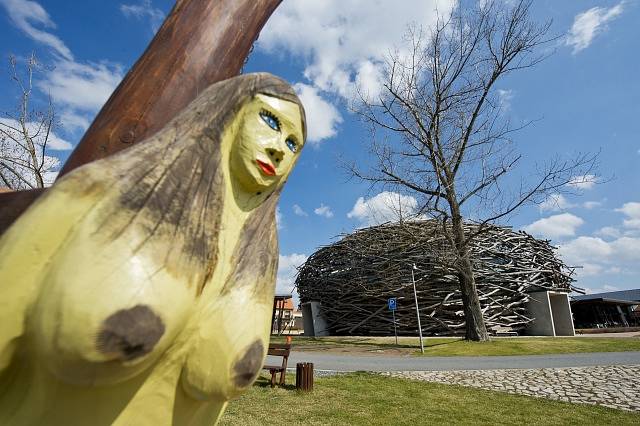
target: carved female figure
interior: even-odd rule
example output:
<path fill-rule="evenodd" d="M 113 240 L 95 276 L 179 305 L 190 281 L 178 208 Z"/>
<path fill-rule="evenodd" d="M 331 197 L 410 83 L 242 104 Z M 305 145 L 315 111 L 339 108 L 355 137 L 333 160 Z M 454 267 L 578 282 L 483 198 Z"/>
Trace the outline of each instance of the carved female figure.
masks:
<path fill-rule="evenodd" d="M 123 152 L 77 169 L 60 180 L 0 238 L 0 424 L 210 424 L 221 415 L 227 401 L 248 387 L 258 374 L 266 353 L 278 255 L 274 210 L 283 184 L 295 164 L 306 137 L 304 109 L 289 84 L 268 74 L 248 74 L 212 85 L 159 133 Z"/>

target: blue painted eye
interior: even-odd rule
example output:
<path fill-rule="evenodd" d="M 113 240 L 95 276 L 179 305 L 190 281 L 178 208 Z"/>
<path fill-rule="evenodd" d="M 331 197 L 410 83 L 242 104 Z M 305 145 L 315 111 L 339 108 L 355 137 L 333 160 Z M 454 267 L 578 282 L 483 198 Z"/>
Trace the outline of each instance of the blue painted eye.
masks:
<path fill-rule="evenodd" d="M 289 138 L 285 140 L 287 147 L 294 153 L 296 153 L 298 150 L 298 146 L 296 142 L 293 139 Z"/>
<path fill-rule="evenodd" d="M 280 125 L 279 121 L 274 115 L 267 111 L 262 111 L 261 113 L 260 111 L 260 116 L 265 123 L 274 130 L 276 131 L 280 131 Z"/>

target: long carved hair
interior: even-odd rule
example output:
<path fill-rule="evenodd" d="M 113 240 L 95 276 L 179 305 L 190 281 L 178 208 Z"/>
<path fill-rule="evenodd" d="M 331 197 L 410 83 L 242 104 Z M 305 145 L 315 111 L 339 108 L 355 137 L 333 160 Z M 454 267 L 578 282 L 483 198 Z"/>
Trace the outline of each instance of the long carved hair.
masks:
<path fill-rule="evenodd" d="M 100 226 L 110 232 L 104 233 L 112 241 L 121 238 L 132 238 L 134 228 L 137 242 L 134 253 L 150 243 L 167 248 L 160 251 L 162 266 L 189 276 L 187 284 L 200 294 L 217 263 L 218 236 L 225 193 L 224 176 L 221 165 L 222 138 L 228 126 L 232 124 L 241 107 L 260 93 L 299 104 L 302 119 L 303 133 L 306 140 L 306 126 L 304 108 L 290 85 L 281 79 L 267 73 L 258 73 L 239 76 L 211 85 L 174 119 L 155 135 L 113 156 L 84 166 L 65 176 L 56 185 L 72 179 L 81 183 L 87 193 L 95 191 L 96 183 L 110 194 L 97 206 Z M 277 266 L 277 242 L 275 220 L 275 209 L 284 180 L 278 186 L 261 205 L 254 209 L 245 223 L 234 253 L 236 272 L 232 280 L 224 284 L 224 292 L 234 286 L 248 284 L 250 276 L 274 277 Z"/>

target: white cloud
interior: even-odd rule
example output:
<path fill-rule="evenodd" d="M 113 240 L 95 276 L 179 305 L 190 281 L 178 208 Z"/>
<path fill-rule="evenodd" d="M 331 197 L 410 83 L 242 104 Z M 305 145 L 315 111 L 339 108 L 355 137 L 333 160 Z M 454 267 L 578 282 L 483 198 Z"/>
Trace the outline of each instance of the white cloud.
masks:
<path fill-rule="evenodd" d="M 621 235 L 621 233 L 617 228 L 609 226 L 605 226 L 594 233 L 596 236 L 604 237 L 619 238 Z"/>
<path fill-rule="evenodd" d="M 135 4 L 120 4 L 120 11 L 127 17 L 132 17 L 141 20 L 146 18 L 150 21 L 151 28 L 154 33 L 158 30 L 164 19 L 164 13 L 160 9 L 153 7 L 151 0 L 142 0 Z"/>
<path fill-rule="evenodd" d="M 85 114 L 76 111 L 68 107 L 63 109 L 59 114 L 61 123 L 63 127 L 69 131 L 73 132 L 80 131 L 84 132 L 88 128 L 91 123 L 89 117 Z"/>
<path fill-rule="evenodd" d="M 320 96 L 318 89 L 302 83 L 296 83 L 294 87 L 302 102 L 305 108 L 308 130 L 307 139 L 311 144 L 316 144 L 325 139 L 333 137 L 337 134 L 337 126 L 343 121 L 341 116 L 335 106 L 328 102 Z"/>
<path fill-rule="evenodd" d="M 305 217 L 309 216 L 308 215 L 299 205 L 295 204 L 294 204 L 292 208 L 295 215 Z"/>
<path fill-rule="evenodd" d="M 10 181 L 10 186 L 17 189 L 26 189 L 32 187 L 37 187 L 35 175 L 32 168 L 24 165 L 33 164 L 29 152 L 20 146 L 24 141 L 19 123 L 15 120 L 10 118 L 0 118 L 0 152 L 8 166 L 0 166 L 4 176 Z M 52 129 L 49 133 L 44 152 L 42 150 L 45 143 L 46 130 L 40 127 L 37 122 L 27 122 L 25 126 L 29 136 L 35 145 L 37 161 L 42 165 L 42 175 L 45 186 L 50 186 L 57 176 L 60 165 L 60 160 L 52 155 L 51 151 L 60 151 L 72 149 L 72 145 L 57 134 Z M 14 174 L 16 173 L 30 184 L 27 184 Z"/>
<path fill-rule="evenodd" d="M 361 84 L 364 90 L 375 93 L 380 87 L 380 69 L 385 56 L 402 42 L 408 23 L 416 22 L 427 28 L 435 23 L 438 13 L 442 16 L 447 16 L 455 5 L 455 0 L 406 0 L 401 2 L 360 0 L 325 0 L 316 2 L 304 1 L 283 2 L 267 23 L 258 40 L 258 47 L 272 53 L 285 51 L 303 58 L 306 63 L 304 75 L 316 88 L 350 98 L 357 83 Z"/>
<path fill-rule="evenodd" d="M 607 30 L 606 24 L 621 14 L 623 10 L 623 6 L 624 0 L 619 3 L 611 8 L 598 7 L 594 7 L 586 11 L 579 14 L 575 17 L 574 22 L 567 36 L 566 45 L 573 47 L 573 55 L 589 46 L 597 35 Z"/>
<path fill-rule="evenodd" d="M 586 175 L 572 177 L 568 185 L 576 189 L 585 190 L 592 189 L 597 182 L 597 177 L 592 174 L 584 174 Z"/>
<path fill-rule="evenodd" d="M 0 0 L 0 4 L 6 9 L 10 19 L 13 24 L 34 40 L 50 47 L 58 54 L 67 60 L 72 60 L 73 56 L 71 52 L 61 39 L 47 31 L 36 28 L 36 25 L 55 30 L 56 26 L 44 8 L 38 3 L 34 1 L 24 0 Z"/>
<path fill-rule="evenodd" d="M 54 63 L 54 69 L 48 73 L 45 79 L 35 82 L 36 87 L 45 94 L 51 95 L 56 106 L 62 108 L 62 125 L 68 130 L 73 131 L 88 128 L 89 121 L 102 106 L 123 77 L 123 70 L 121 66 L 104 61 L 100 63 L 82 63 L 75 60 L 70 50 L 61 39 L 50 32 L 36 28 L 36 25 L 49 29 L 55 29 L 56 25 L 51 19 L 45 9 L 38 2 L 27 0 L 0 0 L 1 4 L 7 9 L 11 21 L 29 37 L 53 49 L 56 56 Z"/>
<path fill-rule="evenodd" d="M 618 276 L 627 268 L 632 271 L 637 270 L 637 265 L 640 260 L 640 238 L 629 237 L 623 236 L 608 242 L 598 237 L 581 236 L 559 246 L 558 250 L 564 261 L 573 266 L 582 266 L 576 271 L 579 278 L 596 275 L 607 277 Z"/>
<path fill-rule="evenodd" d="M 640 262 L 640 238 L 637 238 L 624 236 L 620 238 L 611 242 L 610 244 L 615 254 L 615 257 L 623 261 L 636 262 Z M 635 263 L 636 269 L 637 267 L 637 263 Z"/>
<path fill-rule="evenodd" d="M 577 273 L 581 278 L 589 276 L 593 276 L 601 274 L 604 270 L 603 266 L 598 264 L 594 264 L 586 263 L 582 262 L 578 269 Z M 575 266 L 577 265 L 572 265 Z"/>
<path fill-rule="evenodd" d="M 602 206 L 603 203 L 599 201 L 587 201 L 582 204 L 582 205 L 584 208 L 589 210 Z"/>
<path fill-rule="evenodd" d="M 538 220 L 529 225 L 523 227 L 523 230 L 534 235 L 546 238 L 550 238 L 569 237 L 575 235 L 576 229 L 584 223 L 584 220 L 579 217 L 569 213 L 564 213 L 552 216 Z"/>
<path fill-rule="evenodd" d="M 604 287 L 598 288 L 585 288 L 586 295 L 587 294 L 595 294 L 608 292 L 621 290 L 619 287 L 607 284 L 606 284 L 602 286 Z"/>
<path fill-rule="evenodd" d="M 55 65 L 55 69 L 49 73 L 46 80 L 36 83 L 43 92 L 51 94 L 55 102 L 60 103 L 73 110 L 88 111 L 94 112 L 100 109 L 123 77 L 122 67 L 116 64 L 103 63 L 97 64 L 83 64 L 71 61 L 58 61 Z"/>
<path fill-rule="evenodd" d="M 601 260 L 607 258 L 612 254 L 613 250 L 610 244 L 599 238 L 586 236 L 582 236 L 559 246 L 559 252 L 568 263 L 578 265 L 582 263 L 590 263 L 596 260 Z"/>
<path fill-rule="evenodd" d="M 322 202 L 319 208 L 314 209 L 314 213 L 317 215 L 326 217 L 327 218 L 331 218 L 335 215 L 334 214 L 330 208 L 331 207 L 324 205 Z"/>
<path fill-rule="evenodd" d="M 504 112 L 508 111 L 511 107 L 511 102 L 514 96 L 513 90 L 509 90 L 497 89 L 499 105 Z"/>
<path fill-rule="evenodd" d="M 46 145 L 49 149 L 63 151 L 72 149 L 72 144 L 61 137 L 54 132 L 50 132 L 48 138 Z M 35 122 L 27 122 L 25 125 L 27 132 L 37 145 L 41 146 L 44 142 L 45 133 L 44 129 L 39 129 L 39 123 Z M 6 132 L 12 135 L 12 137 L 22 140 L 21 134 L 11 129 L 20 129 L 20 125 L 18 121 L 8 118 L 0 118 L 0 129 L 4 132 Z"/>
<path fill-rule="evenodd" d="M 18 128 L 18 124 L 15 120 L 7 118 L 0 118 L 0 149 L 6 165 L 0 166 L 0 170 L 9 182 L 9 186 L 15 189 L 25 189 L 37 187 L 36 177 L 32 167 L 27 166 L 33 162 L 30 154 L 15 141 L 23 142 L 24 138 L 20 136 L 20 132 L 13 130 Z M 62 150 L 71 148 L 71 144 L 51 132 L 47 144 L 48 148 L 42 154 L 42 145 L 44 141 L 43 131 L 38 132 L 38 127 L 37 123 L 28 122 L 26 127 L 35 145 L 37 160 L 41 166 L 42 177 L 45 186 L 50 186 L 56 178 L 61 161 L 56 157 L 48 154 L 50 149 L 57 149 Z"/>
<path fill-rule="evenodd" d="M 293 293 L 293 290 L 295 282 L 295 277 L 297 273 L 297 268 L 301 266 L 306 261 L 307 257 L 305 254 L 300 254 L 295 253 L 288 255 L 280 255 L 279 259 L 276 289 L 276 293 L 281 294 L 288 294 Z"/>
<path fill-rule="evenodd" d="M 600 287 L 601 280 L 608 280 L 621 281 L 621 275 L 637 274 L 640 261 L 640 209 L 640 202 L 628 202 L 615 211 L 625 214 L 626 218 L 623 222 L 625 228 L 612 226 L 605 226 L 599 229 L 590 236 L 581 236 L 559 244 L 559 253 L 568 265 L 582 267 L 575 271 L 579 279 L 596 276 L 598 289 L 587 289 L 592 292 L 612 291 L 616 289 L 607 285 Z M 587 278 L 587 282 L 594 281 Z M 575 228 L 570 231 L 575 233 Z"/>
<path fill-rule="evenodd" d="M 543 202 L 539 205 L 539 209 L 541 212 L 548 211 L 559 211 L 568 209 L 574 207 L 575 205 L 571 203 L 561 194 L 552 194 Z"/>
<path fill-rule="evenodd" d="M 347 215 L 348 218 L 357 219 L 365 226 L 375 225 L 387 222 L 393 222 L 397 221 L 401 218 L 410 218 L 415 217 L 418 205 L 417 201 L 414 197 L 393 192 L 384 191 L 368 199 L 359 196 L 351 211 Z"/>
<path fill-rule="evenodd" d="M 620 212 L 627 216 L 623 221 L 624 226 L 628 228 L 640 229 L 640 202 L 629 202 L 624 204 L 621 208 L 616 209 L 615 211 Z"/>

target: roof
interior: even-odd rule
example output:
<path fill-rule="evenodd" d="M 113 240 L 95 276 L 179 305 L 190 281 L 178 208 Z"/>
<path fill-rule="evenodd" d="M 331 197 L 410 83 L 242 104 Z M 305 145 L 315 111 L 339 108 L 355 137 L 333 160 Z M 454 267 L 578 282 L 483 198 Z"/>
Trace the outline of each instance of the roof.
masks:
<path fill-rule="evenodd" d="M 640 287 L 639 289 L 635 289 L 591 294 L 577 296 L 573 296 L 572 299 L 576 301 L 580 301 L 598 299 L 609 299 L 621 301 L 636 301 L 640 302 Z"/>
<path fill-rule="evenodd" d="M 573 305 L 578 304 L 584 304 L 595 303 L 595 302 L 608 304 L 625 305 L 635 305 L 640 302 L 635 301 L 615 299 L 609 298 L 604 298 L 600 297 L 598 298 L 594 298 L 577 300 L 573 300 L 572 303 Z"/>
<path fill-rule="evenodd" d="M 292 294 L 276 294 L 274 297 L 275 300 L 283 300 L 292 299 Z"/>
<path fill-rule="evenodd" d="M 294 310 L 295 308 L 291 294 L 286 294 L 288 295 L 275 295 L 274 298 L 274 303 L 276 304 L 277 308 L 281 308 L 285 310 Z"/>

